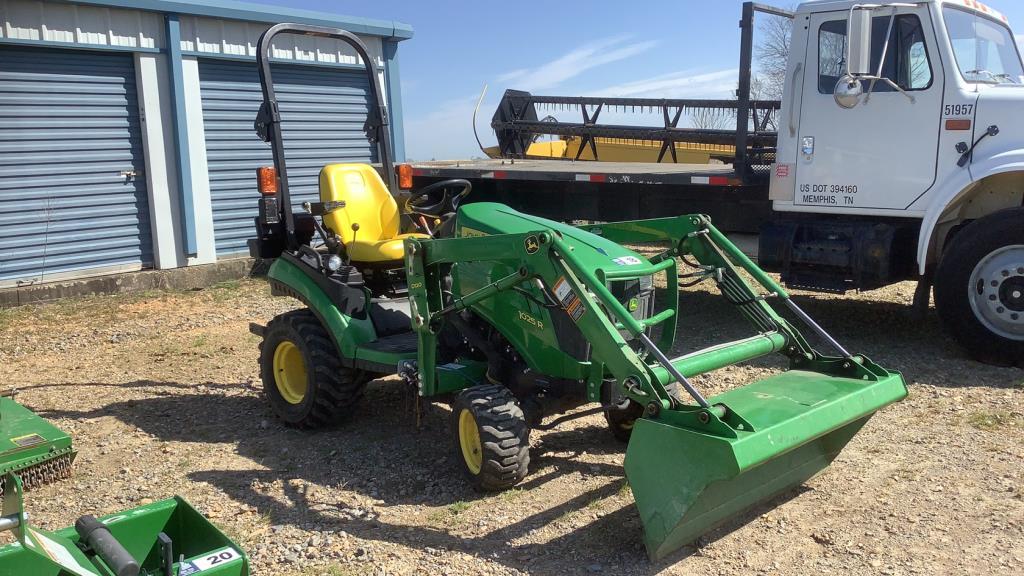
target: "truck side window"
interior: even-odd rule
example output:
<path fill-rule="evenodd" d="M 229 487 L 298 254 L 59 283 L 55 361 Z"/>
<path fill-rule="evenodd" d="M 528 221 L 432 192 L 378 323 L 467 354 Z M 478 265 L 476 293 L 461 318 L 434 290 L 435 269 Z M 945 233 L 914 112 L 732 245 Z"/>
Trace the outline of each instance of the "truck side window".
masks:
<path fill-rule="evenodd" d="M 921 22 L 917 15 L 898 15 L 894 22 L 882 75 L 892 80 L 906 91 L 927 90 L 932 84 L 932 72 Z M 847 21 L 843 19 L 823 23 L 819 31 L 819 93 L 831 95 L 840 77 L 845 73 Z M 873 18 L 872 35 L 872 70 L 877 71 L 884 47 L 890 19 L 887 15 Z M 890 92 L 895 91 L 885 83 L 876 82 L 873 92 Z"/>

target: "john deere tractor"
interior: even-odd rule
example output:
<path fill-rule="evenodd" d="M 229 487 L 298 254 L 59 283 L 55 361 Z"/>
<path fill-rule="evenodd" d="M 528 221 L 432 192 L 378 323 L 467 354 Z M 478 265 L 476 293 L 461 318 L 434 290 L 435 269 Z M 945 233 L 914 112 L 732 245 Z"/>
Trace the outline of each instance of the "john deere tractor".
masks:
<path fill-rule="evenodd" d="M 274 166 L 258 169 L 260 203 L 256 238 L 250 242 L 253 256 L 275 259 L 268 273 L 272 293 L 298 298 L 306 307 L 278 316 L 255 332 L 262 334 L 261 363 L 264 390 L 275 413 L 288 425 L 311 428 L 342 423 L 355 415 L 367 381 L 398 373 L 425 398 L 451 401 L 451 442 L 463 473 L 478 490 L 509 489 L 529 474 L 531 430 L 549 429 L 569 419 L 602 413 L 617 436 L 628 440 L 625 469 L 643 525 L 649 556 L 660 559 L 738 512 L 802 483 L 825 468 L 876 411 L 906 396 L 903 377 L 843 348 L 794 303 L 787 292 L 746 257 L 702 215 L 576 227 L 524 214 L 498 203 L 464 203 L 472 189 L 467 181 L 443 181 L 411 193 L 402 214 L 391 192 L 397 192 L 384 107 L 372 59 L 358 38 L 342 30 L 282 23 L 269 29 L 259 40 L 258 56 L 264 100 L 256 124 L 258 134 L 272 146 Z M 363 164 L 328 164 L 320 174 L 320 199 L 295 209 L 290 194 L 280 111 L 270 68 L 270 41 L 280 33 L 335 38 L 350 45 L 366 65 L 371 103 L 366 131 L 377 147 L 379 168 Z M 679 305 L 679 283 L 712 285 L 750 324 L 751 336 L 668 358 L 679 328 L 694 330 Z M 778 355 L 788 369 L 757 382 L 708 398 L 690 381 L 694 376 L 767 355 Z M 830 356 L 817 351 L 773 306 L 782 306 L 832 348 Z M 656 255 L 645 255 L 626 247 L 637 243 L 662 246 Z"/>

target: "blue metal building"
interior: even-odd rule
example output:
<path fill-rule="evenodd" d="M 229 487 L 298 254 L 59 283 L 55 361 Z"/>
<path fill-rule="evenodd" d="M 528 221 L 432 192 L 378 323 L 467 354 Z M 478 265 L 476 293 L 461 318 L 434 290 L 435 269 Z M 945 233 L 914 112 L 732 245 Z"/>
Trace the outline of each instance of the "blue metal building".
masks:
<path fill-rule="evenodd" d="M 256 40 L 270 24 L 287 21 L 340 27 L 360 35 L 378 64 L 388 106 L 396 157 L 404 157 L 398 43 L 413 36 L 410 25 L 219 0 L 197 2 L 161 0 L 0 0 L 0 288 L 150 268 L 175 268 L 244 255 L 256 209 L 255 168 L 270 163 L 270 148 L 256 138 L 252 125 L 261 96 L 255 61 Z M 287 36 L 274 46 L 290 172 L 300 202 L 315 194 L 318 169 L 328 162 L 375 160 L 361 129 L 367 113 L 367 83 L 361 64 L 347 46 L 333 40 Z"/>

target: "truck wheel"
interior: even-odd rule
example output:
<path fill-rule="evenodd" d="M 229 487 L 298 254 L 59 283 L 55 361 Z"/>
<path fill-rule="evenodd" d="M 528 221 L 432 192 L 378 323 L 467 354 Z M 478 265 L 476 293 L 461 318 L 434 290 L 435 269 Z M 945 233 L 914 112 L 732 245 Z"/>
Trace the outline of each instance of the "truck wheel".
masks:
<path fill-rule="evenodd" d="M 462 467 L 474 488 L 481 491 L 498 491 L 510 488 L 522 480 L 527 474 L 529 463 L 529 428 L 516 398 L 506 387 L 498 385 L 482 385 L 466 389 L 457 395 L 452 406 L 451 426 L 456 460 L 462 463 Z"/>
<path fill-rule="evenodd" d="M 298 310 L 279 315 L 268 323 L 260 349 L 261 374 L 264 390 L 276 415 L 288 425 L 303 428 L 319 428 L 342 422 L 351 417 L 368 381 L 366 373 L 342 366 L 333 342 L 314 314 L 308 310 Z"/>
<path fill-rule="evenodd" d="M 1005 366 L 1024 361 L 1024 207 L 999 212 L 970 223 L 955 238 L 943 257 L 936 274 L 935 295 L 937 309 L 948 331 L 978 361 Z"/>

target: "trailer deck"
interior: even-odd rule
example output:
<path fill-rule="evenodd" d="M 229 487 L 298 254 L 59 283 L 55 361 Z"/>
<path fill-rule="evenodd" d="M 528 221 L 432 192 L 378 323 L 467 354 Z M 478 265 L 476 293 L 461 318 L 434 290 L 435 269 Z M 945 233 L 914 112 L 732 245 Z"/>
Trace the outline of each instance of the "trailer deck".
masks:
<path fill-rule="evenodd" d="M 478 159 L 476 160 L 415 162 L 411 163 L 414 177 L 447 179 L 462 178 L 472 181 L 485 179 L 548 182 L 581 182 L 619 184 L 739 186 L 743 183 L 730 164 L 695 164 L 604 162 L 560 160 L 506 159 Z"/>

